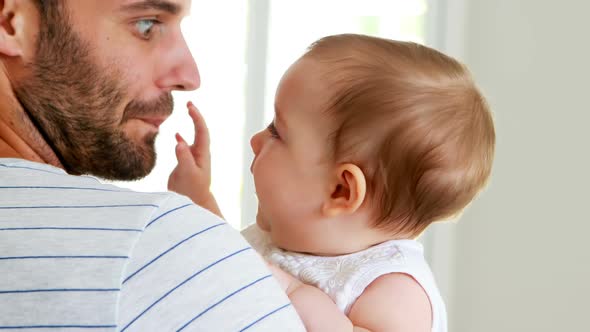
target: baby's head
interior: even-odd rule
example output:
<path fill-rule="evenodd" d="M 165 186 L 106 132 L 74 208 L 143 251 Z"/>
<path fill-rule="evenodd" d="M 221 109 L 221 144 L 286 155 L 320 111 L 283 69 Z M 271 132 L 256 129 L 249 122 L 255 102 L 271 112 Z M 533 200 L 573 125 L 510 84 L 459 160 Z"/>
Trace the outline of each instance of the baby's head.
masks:
<path fill-rule="evenodd" d="M 353 35 L 328 36 L 314 43 L 305 57 L 319 61 L 326 69 L 323 78 L 333 91 L 327 111 L 337 124 L 331 144 L 334 159 L 339 162 L 354 162 L 362 168 L 367 180 L 367 192 L 375 208 L 374 226 L 415 237 L 433 222 L 451 217 L 461 211 L 476 195 L 485 184 L 490 174 L 495 144 L 495 133 L 491 114 L 486 103 L 465 67 L 455 60 L 437 51 L 417 44 Z"/>
<path fill-rule="evenodd" d="M 490 174 L 495 146 L 495 135 L 491 113 L 466 68 L 455 60 L 437 51 L 417 44 L 357 35 L 338 35 L 324 38 L 312 44 L 308 51 L 285 75 L 277 92 L 277 110 L 293 107 L 285 113 L 309 114 L 301 123 L 310 122 L 308 131 L 317 135 L 301 146 L 309 147 L 300 153 L 304 158 L 290 160 L 293 167 L 307 163 L 313 174 L 309 178 L 292 172 L 302 190 L 293 190 L 287 185 L 292 204 L 300 207 L 312 221 L 306 225 L 304 212 L 297 221 L 276 213 L 269 213 L 264 221 L 265 200 L 257 179 L 256 184 L 260 201 L 259 224 L 280 228 L 273 237 L 287 249 L 305 251 L 305 246 L 318 247 L 318 241 L 310 240 L 300 248 L 292 243 L 304 243 L 316 233 L 323 233 L 324 240 L 330 233 L 342 239 L 347 234 L 338 232 L 344 218 L 366 216 L 366 227 L 388 238 L 415 238 L 433 222 L 447 219 L 461 212 L 484 186 Z M 330 247 L 315 251 L 333 253 L 339 250 Z M 289 139 L 305 140 L 303 132 Z M 281 125 L 275 123 L 280 136 Z M 274 196 L 282 190 L 277 186 Z M 338 206 L 349 209 L 329 209 Z"/>

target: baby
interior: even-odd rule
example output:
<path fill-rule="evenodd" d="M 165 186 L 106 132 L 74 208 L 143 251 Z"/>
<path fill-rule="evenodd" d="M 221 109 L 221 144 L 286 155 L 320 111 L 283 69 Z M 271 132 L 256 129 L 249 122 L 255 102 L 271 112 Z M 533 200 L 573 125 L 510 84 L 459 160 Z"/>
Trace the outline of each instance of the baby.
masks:
<path fill-rule="evenodd" d="M 432 223 L 452 218 L 462 211 L 484 186 L 490 174 L 494 152 L 495 134 L 491 113 L 466 68 L 455 60 L 437 51 L 421 45 L 366 36 L 346 34 L 326 37 L 312 44 L 306 53 L 290 67 L 283 77 L 276 92 L 274 121 L 267 128 L 251 138 L 251 145 L 255 156 L 251 167 L 259 203 L 256 224 L 244 230 L 243 234 L 253 247 L 269 262 L 275 276 L 286 291 L 309 331 L 447 331 L 445 306 L 419 243 L 415 239 Z M 209 190 L 210 180 L 209 137 L 203 119 L 191 103 L 188 110 L 195 124 L 195 142 L 191 147 L 178 135 L 176 152 L 179 163 L 169 179 L 169 189 L 189 196 L 198 204 L 221 216 L 217 203 Z"/>

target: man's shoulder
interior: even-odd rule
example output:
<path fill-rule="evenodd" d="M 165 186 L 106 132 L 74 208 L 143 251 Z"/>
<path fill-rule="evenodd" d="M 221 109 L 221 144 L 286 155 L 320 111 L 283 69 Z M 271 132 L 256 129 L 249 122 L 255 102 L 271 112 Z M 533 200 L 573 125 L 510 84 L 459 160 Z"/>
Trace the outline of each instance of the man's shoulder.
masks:
<path fill-rule="evenodd" d="M 62 169 L 49 165 L 20 159 L 4 158 L 0 158 L 0 187 L 7 189 L 55 189 L 54 193 L 69 193 L 89 191 L 106 195 L 114 195 L 121 194 L 142 196 L 147 197 L 152 196 L 161 200 L 168 200 L 173 194 L 169 192 L 140 192 L 104 182 L 95 177 L 84 175 L 71 175 L 67 173 Z"/>
<path fill-rule="evenodd" d="M 23 211 L 27 209 L 46 215 L 58 215 L 79 216 L 83 215 L 88 219 L 112 220 L 120 223 L 122 219 L 135 224 L 140 227 L 161 215 L 175 209 L 198 208 L 186 197 L 169 192 L 139 192 L 102 182 L 98 179 L 90 176 L 76 176 L 68 174 L 62 169 L 48 165 L 17 159 L 10 159 L 0 158 L 0 190 L 2 198 L 0 202 L 7 212 Z"/>

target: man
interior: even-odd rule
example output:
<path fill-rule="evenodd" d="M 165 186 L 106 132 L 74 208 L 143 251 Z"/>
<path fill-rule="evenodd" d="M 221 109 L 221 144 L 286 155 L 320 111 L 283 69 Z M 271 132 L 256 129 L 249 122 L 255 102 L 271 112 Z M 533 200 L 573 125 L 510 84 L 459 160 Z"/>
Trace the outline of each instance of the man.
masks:
<path fill-rule="evenodd" d="M 181 196 L 170 193 L 138 193 L 102 184 L 88 174 L 108 179 L 129 180 L 141 178 L 150 172 L 155 162 L 154 140 L 159 126 L 172 112 L 172 90 L 196 90 L 200 85 L 198 70 L 180 31 L 180 21 L 189 12 L 190 0 L 1 0 L 0 8 L 0 330 L 105 331 L 297 331 L 304 330 L 288 300 L 263 263 L 238 233 L 221 220 Z"/>

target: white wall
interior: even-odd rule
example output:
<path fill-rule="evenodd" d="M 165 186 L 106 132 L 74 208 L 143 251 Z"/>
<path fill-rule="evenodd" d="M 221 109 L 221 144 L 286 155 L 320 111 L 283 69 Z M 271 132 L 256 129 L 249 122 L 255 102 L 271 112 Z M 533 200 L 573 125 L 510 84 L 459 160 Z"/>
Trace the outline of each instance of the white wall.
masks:
<path fill-rule="evenodd" d="M 466 10 L 464 59 L 487 96 L 495 114 L 498 141 L 494 174 L 489 188 L 466 213 L 455 229 L 455 270 L 450 312 L 450 332 L 551 331 L 590 331 L 588 319 L 590 312 L 590 194 L 590 55 L 590 0 L 466 0 Z"/>

